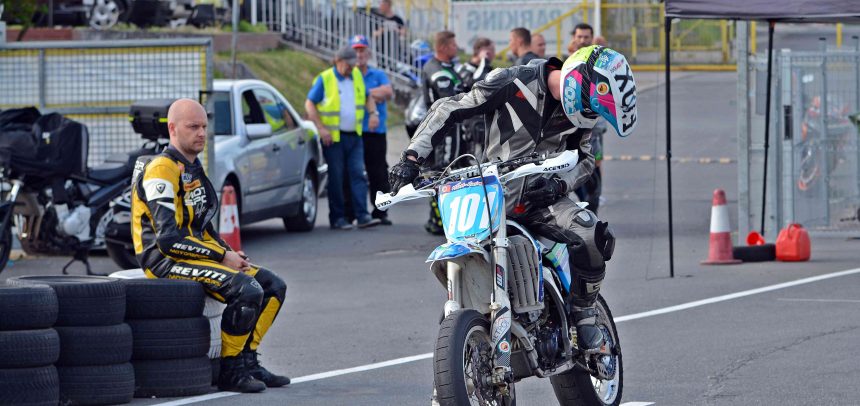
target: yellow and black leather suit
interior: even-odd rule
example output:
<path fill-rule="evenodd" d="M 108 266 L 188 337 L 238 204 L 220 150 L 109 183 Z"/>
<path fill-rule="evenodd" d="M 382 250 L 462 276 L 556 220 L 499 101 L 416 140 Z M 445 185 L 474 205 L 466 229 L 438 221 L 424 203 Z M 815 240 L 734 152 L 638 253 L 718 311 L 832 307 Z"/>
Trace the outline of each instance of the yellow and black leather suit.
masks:
<path fill-rule="evenodd" d="M 162 154 L 150 159 L 142 159 L 137 162 L 132 180 L 132 235 L 137 258 L 147 277 L 190 280 L 201 283 L 212 297 L 227 304 L 222 317 L 222 357 L 236 356 L 244 349 L 255 351 L 280 310 L 286 291 L 286 283 L 272 271 L 252 265 L 250 271 L 240 272 L 221 264 L 226 252 L 232 249 L 218 235 L 211 222 L 218 210 L 218 198 L 198 159 L 191 163 L 173 147 L 168 147 Z"/>

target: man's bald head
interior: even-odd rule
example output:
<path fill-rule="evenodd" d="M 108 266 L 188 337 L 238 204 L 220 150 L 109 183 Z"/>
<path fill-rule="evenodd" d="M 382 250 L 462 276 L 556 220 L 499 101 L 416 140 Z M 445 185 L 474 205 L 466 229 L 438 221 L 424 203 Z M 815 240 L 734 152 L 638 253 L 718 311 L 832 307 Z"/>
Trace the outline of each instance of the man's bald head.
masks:
<path fill-rule="evenodd" d="M 192 118 L 199 118 L 202 116 L 205 121 L 206 115 L 205 109 L 197 101 L 187 98 L 177 99 L 174 103 L 172 103 L 168 111 L 168 123 L 175 123 L 180 120 Z"/>
<path fill-rule="evenodd" d="M 193 162 L 197 155 L 204 150 L 206 139 L 206 130 L 208 122 L 208 118 L 205 109 L 195 100 L 184 98 L 175 101 L 170 107 L 168 111 L 168 128 L 170 135 L 170 144 L 186 157 L 189 161 Z"/>

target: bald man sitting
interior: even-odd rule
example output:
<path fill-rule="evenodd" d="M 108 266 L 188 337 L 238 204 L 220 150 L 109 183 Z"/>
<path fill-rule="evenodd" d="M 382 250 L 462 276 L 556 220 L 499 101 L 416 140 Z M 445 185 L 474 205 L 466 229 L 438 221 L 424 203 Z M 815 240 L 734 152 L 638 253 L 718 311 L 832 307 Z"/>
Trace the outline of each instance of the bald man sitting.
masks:
<path fill-rule="evenodd" d="M 206 145 L 207 114 L 200 104 L 190 99 L 180 99 L 173 103 L 168 111 L 169 146 L 164 152 L 148 161 L 138 161 L 132 179 L 132 234 L 137 260 L 148 277 L 189 280 L 201 283 L 209 295 L 226 304 L 221 323 L 222 351 L 221 368 L 218 384 L 220 390 L 251 393 L 289 384 L 289 378 L 272 374 L 260 365 L 256 349 L 277 315 L 285 298 L 286 283 L 271 271 L 251 264 L 242 251 L 235 251 L 219 237 L 211 222 L 218 211 L 219 203 L 215 190 L 197 157 Z"/>

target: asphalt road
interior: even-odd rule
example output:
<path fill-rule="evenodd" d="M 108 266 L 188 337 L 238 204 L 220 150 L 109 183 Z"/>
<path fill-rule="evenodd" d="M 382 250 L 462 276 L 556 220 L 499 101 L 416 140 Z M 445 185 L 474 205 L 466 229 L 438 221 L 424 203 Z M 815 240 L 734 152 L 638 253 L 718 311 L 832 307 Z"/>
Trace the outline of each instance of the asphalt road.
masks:
<path fill-rule="evenodd" d="M 599 213 L 614 226 L 618 239 L 615 257 L 609 263 L 603 292 L 617 320 L 624 354 L 624 402 L 641 405 L 836 404 L 858 404 L 860 367 L 856 356 L 860 343 L 860 240 L 814 237 L 812 261 L 804 263 L 767 263 L 709 267 L 698 264 L 707 256 L 711 192 L 718 187 L 726 189 L 733 225 L 736 211 L 736 164 L 678 162 L 673 164 L 675 220 L 675 278 L 668 278 L 667 204 L 664 160 L 615 160 L 604 162 L 605 202 Z M 289 286 L 285 307 L 261 346 L 263 365 L 298 379 L 291 386 L 254 395 L 213 394 L 203 398 L 134 400 L 137 405 L 201 403 L 213 405 L 244 404 L 267 405 L 427 405 L 432 388 L 432 368 L 430 358 L 445 292 L 423 263 L 427 255 L 441 240 L 426 234 L 420 226 L 426 219 L 427 203 L 416 202 L 392 209 L 393 226 L 343 232 L 328 230 L 324 200 L 315 232 L 303 234 L 287 234 L 278 220 L 243 227 L 243 246 L 254 262 L 269 266 L 285 279 Z M 676 157 L 735 157 L 735 76 L 731 73 L 695 73 L 678 77 L 673 84 L 673 149 Z M 607 155 L 658 156 L 663 152 L 663 86 L 640 93 L 640 128 L 630 138 L 606 137 Z M 517 385 L 518 405 L 556 405 L 548 380 L 528 379 Z M 44 258 L 19 261 L 0 275 L 0 279 L 21 274 L 58 273 L 64 258 Z M 390 134 L 393 158 L 404 145 L 405 136 L 400 132 Z M 107 258 L 95 258 L 93 268 L 106 273 L 113 266 Z M 833 274 L 848 269 L 855 273 Z"/>

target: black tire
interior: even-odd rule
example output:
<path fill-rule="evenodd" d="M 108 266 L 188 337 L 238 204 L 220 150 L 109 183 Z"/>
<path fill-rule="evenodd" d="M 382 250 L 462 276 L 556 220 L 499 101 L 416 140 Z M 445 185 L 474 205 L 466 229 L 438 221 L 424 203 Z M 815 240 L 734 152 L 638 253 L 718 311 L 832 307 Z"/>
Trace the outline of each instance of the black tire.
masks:
<path fill-rule="evenodd" d="M 139 398 L 144 397 L 180 397 L 204 394 L 212 391 L 212 364 L 208 357 L 190 358 L 167 360 L 134 361 L 135 387 L 134 396 Z"/>
<path fill-rule="evenodd" d="M 25 330 L 49 328 L 55 324 L 58 314 L 58 301 L 55 291 L 47 286 L 0 286 L 0 330 Z"/>
<path fill-rule="evenodd" d="M 284 225 L 287 230 L 293 232 L 305 232 L 312 231 L 315 225 L 318 209 L 318 193 L 319 189 L 315 171 L 306 169 L 302 185 L 302 198 L 299 204 L 300 207 L 296 215 L 282 218 Z"/>
<path fill-rule="evenodd" d="M 60 384 L 60 402 L 64 405 L 111 405 L 129 403 L 133 397 L 135 382 L 134 370 L 131 363 L 122 363 L 122 364 L 98 366 L 57 367 Z"/>
<path fill-rule="evenodd" d="M 557 399 L 561 406 L 616 406 L 620 404 L 623 392 L 623 366 L 621 349 L 615 324 L 608 306 L 602 296 L 598 296 L 596 306 L 599 312 L 598 323 L 608 331 L 617 348 L 617 392 L 606 400 L 600 399 L 593 384 L 589 373 L 577 369 L 561 374 L 549 377 Z"/>
<path fill-rule="evenodd" d="M 110 326 L 64 327 L 56 327 L 60 340 L 60 355 L 56 366 L 91 366 L 119 364 L 129 362 L 132 354 L 132 330 L 126 323 Z"/>
<path fill-rule="evenodd" d="M 12 237 L 11 226 L 4 230 L 0 230 L 0 272 L 2 272 L 5 268 L 9 260 L 13 245 Z"/>
<path fill-rule="evenodd" d="M 169 279 L 128 279 L 123 281 L 126 285 L 126 319 L 184 318 L 198 317 L 202 316 L 204 307 L 205 291 L 200 283 L 192 281 Z"/>
<path fill-rule="evenodd" d="M 464 356 L 465 344 L 470 333 L 479 332 L 490 340 L 490 325 L 488 320 L 475 310 L 467 309 L 453 312 L 443 320 L 439 330 L 433 361 L 434 365 L 434 384 L 436 389 L 437 399 L 440 406 L 455 406 L 471 404 L 467 390 L 465 375 L 465 361 Z M 512 397 L 500 396 L 501 404 L 507 406 L 515 406 L 515 395 Z M 492 350 L 492 343 L 487 342 L 488 350 Z M 513 393 L 513 384 L 510 385 Z"/>
<path fill-rule="evenodd" d="M 732 251 L 734 259 L 740 260 L 744 262 L 759 262 L 772 261 L 776 260 L 776 248 L 774 244 L 762 244 L 764 245 L 742 246 L 737 246 L 733 247 Z"/>
<path fill-rule="evenodd" d="M 42 329 L 40 330 L 0 331 L 0 368 L 25 368 L 40 367 L 53 364 L 58 360 L 60 353 L 60 341 L 57 332 L 53 329 Z"/>
<path fill-rule="evenodd" d="M 199 357 L 207 356 L 210 340 L 209 322 L 207 318 L 198 317 L 196 318 L 140 320 L 127 320 L 133 332 L 133 360 L 160 360 Z"/>
<path fill-rule="evenodd" d="M 124 270 L 140 268 L 133 249 L 126 248 L 123 244 L 110 241 L 105 241 L 105 248 L 108 255 L 120 268 Z"/>
<path fill-rule="evenodd" d="M 58 318 L 54 326 L 106 326 L 120 324 L 124 321 L 126 300 L 125 293 L 125 286 L 119 279 L 96 276 L 59 276 L 24 276 L 8 278 L 7 283 L 16 286 L 49 285 L 55 290 L 59 306 Z"/>
<path fill-rule="evenodd" d="M 57 370 L 52 364 L 44 367 L 32 368 L 0 369 L 0 405 L 55 406 L 59 403 L 59 382 Z"/>

